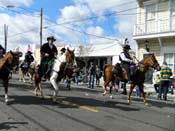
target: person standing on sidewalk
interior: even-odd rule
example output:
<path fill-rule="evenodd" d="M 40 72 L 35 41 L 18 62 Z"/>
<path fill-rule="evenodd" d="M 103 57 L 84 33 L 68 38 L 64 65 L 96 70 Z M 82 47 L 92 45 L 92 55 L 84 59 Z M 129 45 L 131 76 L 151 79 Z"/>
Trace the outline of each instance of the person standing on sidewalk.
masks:
<path fill-rule="evenodd" d="M 94 82 L 95 72 L 95 68 L 93 62 L 92 64 L 91 62 L 90 67 L 88 71 L 89 77 L 88 88 L 94 88 Z"/>
<path fill-rule="evenodd" d="M 163 98 L 166 102 L 167 99 L 168 87 L 169 87 L 170 77 L 172 76 L 172 72 L 170 68 L 168 66 L 166 62 L 163 62 L 163 66 L 161 67 L 160 74 L 160 83 L 159 92 L 158 99 L 161 99 L 162 95 L 163 92 Z"/>
<path fill-rule="evenodd" d="M 156 72 L 154 73 L 156 73 L 153 77 L 153 83 L 156 93 L 160 92 L 159 91 L 160 79 L 160 73 Z"/>
<path fill-rule="evenodd" d="M 100 84 L 101 73 L 100 69 L 98 65 L 96 65 L 96 85 L 99 86 Z"/>

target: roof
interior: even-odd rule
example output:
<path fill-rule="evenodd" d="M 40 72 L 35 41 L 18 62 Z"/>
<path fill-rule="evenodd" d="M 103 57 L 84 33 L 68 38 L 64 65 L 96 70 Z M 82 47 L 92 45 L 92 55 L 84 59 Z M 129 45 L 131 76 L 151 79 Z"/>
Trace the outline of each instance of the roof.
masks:
<path fill-rule="evenodd" d="M 120 42 L 116 42 L 114 43 L 98 44 L 96 44 L 82 45 L 75 47 L 75 55 L 79 57 L 96 57 L 99 56 L 97 57 L 101 56 L 99 57 L 108 56 L 115 56 L 120 54 L 122 50 L 122 46 L 118 43 Z"/>

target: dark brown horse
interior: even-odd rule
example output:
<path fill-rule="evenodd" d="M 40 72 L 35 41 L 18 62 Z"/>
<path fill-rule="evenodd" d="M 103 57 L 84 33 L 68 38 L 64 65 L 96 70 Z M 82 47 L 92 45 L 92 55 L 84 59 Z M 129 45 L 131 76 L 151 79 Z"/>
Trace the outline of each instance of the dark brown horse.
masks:
<path fill-rule="evenodd" d="M 9 74 L 10 74 L 13 67 L 18 65 L 19 63 L 20 52 L 13 52 L 11 51 L 9 52 L 3 56 L 0 60 L 0 78 L 3 82 L 3 84 L 5 92 L 5 102 L 8 103 L 8 90 L 9 78 L 10 80 Z"/>
<path fill-rule="evenodd" d="M 135 86 L 137 85 L 139 88 L 141 92 L 144 99 L 144 103 L 145 105 L 147 104 L 146 99 L 146 97 L 144 91 L 144 85 L 143 85 L 145 78 L 145 74 L 149 67 L 151 67 L 155 69 L 160 70 L 160 66 L 155 57 L 154 54 L 149 54 L 149 55 L 145 57 L 142 61 L 139 62 L 139 66 L 134 75 L 132 78 L 133 81 L 131 85 L 130 84 L 130 89 L 128 97 L 128 102 L 130 105 L 131 101 L 131 95 Z M 110 92 L 112 89 L 115 78 L 116 79 L 120 81 L 124 81 L 123 80 L 125 81 L 127 79 L 127 75 L 125 74 L 127 74 L 125 70 L 123 70 L 122 74 L 119 76 L 114 75 L 112 71 L 113 66 L 108 64 L 109 65 L 105 65 L 104 70 L 104 90 L 105 88 L 104 95 L 105 95 L 107 90 L 107 86 L 111 87 L 110 88 Z"/>
<path fill-rule="evenodd" d="M 69 78 L 69 79 L 71 78 L 73 73 L 74 73 L 73 71 L 73 67 L 72 69 L 74 62 L 75 64 L 75 57 L 74 50 L 72 51 L 68 49 L 67 50 L 65 54 L 65 56 L 66 62 L 59 64 L 58 65 L 59 67 L 57 68 L 60 68 L 60 71 L 55 73 L 57 73 L 57 79 L 55 80 L 55 84 L 56 83 L 60 82 L 63 78 Z M 41 76 L 39 75 L 37 69 L 35 72 L 35 95 L 38 95 L 37 91 L 38 93 L 38 89 L 39 90 L 42 97 L 44 97 L 41 86 Z M 56 85 L 52 87 L 54 87 L 54 89 L 55 89 L 53 98 L 56 98 L 56 96 L 58 92 L 59 88 L 58 90 L 58 85 Z M 52 76 L 52 75 L 54 71 L 51 72 L 51 78 Z M 57 66 L 55 63 L 53 66 Z"/>

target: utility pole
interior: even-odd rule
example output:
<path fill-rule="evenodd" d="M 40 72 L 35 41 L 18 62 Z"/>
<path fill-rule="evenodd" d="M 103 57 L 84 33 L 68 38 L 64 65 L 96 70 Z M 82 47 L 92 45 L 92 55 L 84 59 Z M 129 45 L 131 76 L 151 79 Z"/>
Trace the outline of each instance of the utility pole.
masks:
<path fill-rule="evenodd" d="M 40 21 L 40 48 L 42 45 L 42 38 L 43 26 L 43 8 L 41 8 Z"/>
<path fill-rule="evenodd" d="M 7 48 L 7 37 L 8 31 L 8 27 L 5 23 L 4 25 L 4 47 L 6 52 Z"/>

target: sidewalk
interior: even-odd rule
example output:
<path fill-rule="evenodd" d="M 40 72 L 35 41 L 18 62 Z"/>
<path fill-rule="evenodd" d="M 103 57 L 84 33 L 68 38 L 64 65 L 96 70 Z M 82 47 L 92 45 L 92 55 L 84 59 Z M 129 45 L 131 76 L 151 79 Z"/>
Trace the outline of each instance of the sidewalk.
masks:
<path fill-rule="evenodd" d="M 102 85 L 100 86 L 95 86 L 93 89 L 87 88 L 87 83 L 80 83 L 77 85 L 73 83 L 71 85 L 71 89 L 74 90 L 79 90 L 95 93 L 103 93 L 104 89 L 103 91 L 103 87 Z M 156 99 L 157 101 L 157 93 L 155 91 L 154 87 L 151 85 L 145 84 L 144 91 L 145 92 L 148 99 Z M 167 95 L 167 99 L 171 101 L 174 101 L 175 103 L 175 91 L 174 89 L 174 93 L 173 95 L 169 93 Z M 133 91 L 132 96 L 136 96 L 136 87 Z M 123 89 L 121 88 L 118 89 L 119 93 L 123 91 Z M 127 85 L 127 92 L 129 92 L 129 85 Z"/>

